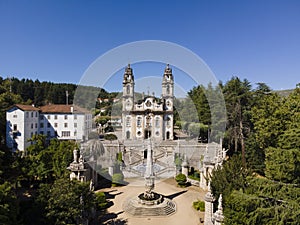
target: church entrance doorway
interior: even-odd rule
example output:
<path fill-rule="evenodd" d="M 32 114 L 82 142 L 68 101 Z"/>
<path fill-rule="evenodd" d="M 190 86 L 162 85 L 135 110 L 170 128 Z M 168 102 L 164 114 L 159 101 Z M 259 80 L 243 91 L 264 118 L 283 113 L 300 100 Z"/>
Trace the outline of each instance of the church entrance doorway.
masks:
<path fill-rule="evenodd" d="M 169 130 L 166 134 L 166 139 L 169 140 L 170 138 L 170 134 Z"/>

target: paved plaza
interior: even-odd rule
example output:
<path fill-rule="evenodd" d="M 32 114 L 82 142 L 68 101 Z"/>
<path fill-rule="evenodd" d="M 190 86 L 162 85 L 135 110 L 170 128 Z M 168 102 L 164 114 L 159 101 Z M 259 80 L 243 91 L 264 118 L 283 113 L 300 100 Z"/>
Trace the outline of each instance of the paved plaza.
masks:
<path fill-rule="evenodd" d="M 144 179 L 136 179 L 128 180 L 129 184 L 127 186 L 102 189 L 98 190 L 104 192 L 107 194 L 111 207 L 108 208 L 107 213 L 102 219 L 102 224 L 135 225 L 186 225 L 184 224 L 193 225 L 204 224 L 199 221 L 204 220 L 204 213 L 197 211 L 193 208 L 192 203 L 195 201 L 204 199 L 205 192 L 201 188 L 193 186 L 183 188 L 177 187 L 176 182 L 173 178 L 170 178 L 159 182 L 157 180 L 154 191 L 163 195 L 171 199 L 176 205 L 177 212 L 171 216 L 163 217 L 135 217 L 125 212 L 124 211 L 123 206 L 124 202 L 131 198 L 133 198 L 144 191 Z"/>

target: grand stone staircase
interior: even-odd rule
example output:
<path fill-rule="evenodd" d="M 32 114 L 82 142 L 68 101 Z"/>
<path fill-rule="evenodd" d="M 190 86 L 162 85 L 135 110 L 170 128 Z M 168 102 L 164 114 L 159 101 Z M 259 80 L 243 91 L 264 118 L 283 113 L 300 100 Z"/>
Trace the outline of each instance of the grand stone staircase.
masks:
<path fill-rule="evenodd" d="M 140 217 L 162 217 L 169 216 L 175 213 L 176 211 L 176 204 L 168 198 L 164 198 L 162 203 L 155 205 L 149 206 L 140 204 L 137 196 L 136 198 L 130 199 L 126 201 L 125 202 L 123 206 L 124 211 L 129 214 L 133 216 Z"/>

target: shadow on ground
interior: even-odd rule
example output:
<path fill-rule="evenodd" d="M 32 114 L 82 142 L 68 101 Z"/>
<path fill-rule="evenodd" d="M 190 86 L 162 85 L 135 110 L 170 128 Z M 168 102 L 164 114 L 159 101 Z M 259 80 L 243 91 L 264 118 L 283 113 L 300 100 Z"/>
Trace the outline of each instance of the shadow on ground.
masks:
<path fill-rule="evenodd" d="M 123 225 L 127 224 L 127 220 L 118 219 L 117 216 L 125 212 L 123 211 L 121 211 L 117 213 L 107 213 L 103 215 L 100 219 L 100 224 L 107 225 L 113 224 L 114 225 Z"/>
<path fill-rule="evenodd" d="M 120 219 L 117 219 L 110 221 L 104 224 L 107 225 L 126 225 L 127 224 L 127 220 Z"/>
<path fill-rule="evenodd" d="M 115 196 L 122 194 L 124 192 L 111 193 L 116 191 L 118 190 L 112 190 L 108 192 L 104 192 L 106 199 L 115 199 Z"/>
<path fill-rule="evenodd" d="M 185 193 L 186 192 L 188 191 L 186 190 L 182 191 L 169 195 L 163 197 L 165 197 L 172 200 L 177 197 L 180 196 L 180 195 Z"/>

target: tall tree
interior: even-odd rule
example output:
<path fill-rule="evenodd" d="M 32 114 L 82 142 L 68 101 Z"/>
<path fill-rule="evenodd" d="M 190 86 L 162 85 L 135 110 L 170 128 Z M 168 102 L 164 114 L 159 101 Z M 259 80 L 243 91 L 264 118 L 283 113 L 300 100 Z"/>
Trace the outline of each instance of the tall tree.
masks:
<path fill-rule="evenodd" d="M 81 183 L 77 181 L 71 181 L 65 178 L 62 178 L 55 181 L 53 185 L 45 185 L 41 188 L 40 193 L 38 199 L 40 205 L 45 207 L 45 216 L 48 224 L 52 225 L 82 224 L 84 224 L 86 220 L 90 218 L 92 210 L 95 206 L 96 201 L 96 197 L 93 192 L 89 188 L 89 183 Z"/>
<path fill-rule="evenodd" d="M 244 138 L 249 132 L 251 127 L 250 116 L 250 111 L 252 103 L 252 99 L 251 86 L 248 80 L 241 81 L 238 77 L 234 77 L 224 85 L 223 91 L 226 103 L 227 113 L 227 137 L 230 145 L 228 146 L 231 151 L 238 152 L 239 147 L 240 147 L 242 155 L 243 166 L 246 167 L 245 148 L 245 143 Z"/>

